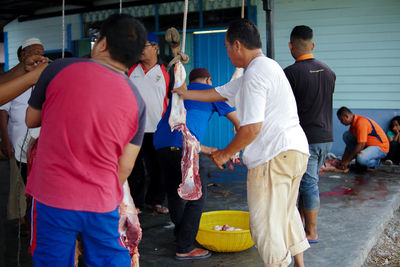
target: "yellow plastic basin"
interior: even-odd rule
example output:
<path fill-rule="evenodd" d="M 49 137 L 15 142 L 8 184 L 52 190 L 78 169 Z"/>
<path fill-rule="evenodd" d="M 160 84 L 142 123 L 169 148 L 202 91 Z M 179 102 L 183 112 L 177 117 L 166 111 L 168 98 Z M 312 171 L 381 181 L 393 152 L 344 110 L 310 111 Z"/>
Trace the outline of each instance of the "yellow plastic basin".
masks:
<path fill-rule="evenodd" d="M 198 233 L 196 237 L 197 242 L 207 249 L 218 252 L 236 252 L 246 250 L 254 245 L 249 228 L 249 213 L 244 211 L 223 210 L 219 211 L 205 212 L 202 214 Z M 245 229 L 240 231 L 221 231 L 213 230 L 214 226 L 218 225 L 222 226 L 226 224 L 238 228 Z"/>

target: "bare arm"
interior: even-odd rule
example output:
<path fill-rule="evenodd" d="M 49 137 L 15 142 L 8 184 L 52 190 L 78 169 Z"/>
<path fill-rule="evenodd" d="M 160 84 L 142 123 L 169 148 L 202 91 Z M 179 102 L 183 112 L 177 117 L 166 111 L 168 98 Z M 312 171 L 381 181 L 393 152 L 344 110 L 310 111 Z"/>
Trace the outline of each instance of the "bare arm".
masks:
<path fill-rule="evenodd" d="M 392 140 L 389 139 L 389 141 L 395 140 L 393 141 L 398 142 L 400 142 L 400 132 L 397 127 L 394 127 L 393 131 L 395 135 L 395 137 L 392 137 Z"/>
<path fill-rule="evenodd" d="M 0 74 L 0 84 L 3 83 L 7 82 L 20 76 L 26 73 L 25 69 L 24 68 L 24 64 L 20 62 L 20 63 L 7 72 Z"/>
<path fill-rule="evenodd" d="M 204 145 L 200 145 L 201 147 L 201 152 L 205 154 L 211 155 L 211 153 L 217 150 L 217 148 L 205 146 Z"/>
<path fill-rule="evenodd" d="M 47 62 L 41 61 L 36 63 L 36 68 L 30 72 L 4 83 L 0 84 L 0 106 L 10 101 L 24 92 L 36 83 L 40 75 L 46 66 L 48 65 Z"/>
<path fill-rule="evenodd" d="M 41 110 L 36 109 L 30 106 L 27 107 L 26 113 L 25 122 L 28 128 L 33 128 L 41 126 Z"/>
<path fill-rule="evenodd" d="M 207 90 L 187 90 L 187 87 L 185 82 L 181 87 L 177 88 L 175 88 L 172 92 L 177 94 L 183 97 L 183 99 L 194 100 L 204 102 L 213 102 L 226 101 L 227 99 L 221 96 L 215 89 L 215 88 Z"/>
<path fill-rule="evenodd" d="M 352 151 L 348 151 L 347 147 L 346 147 L 347 153 L 344 153 L 342 160 L 340 163 L 339 167 L 342 169 L 346 169 L 351 161 L 351 160 L 355 158 L 358 153 L 365 148 L 366 143 L 357 143 L 357 144 L 354 150 Z"/>
<path fill-rule="evenodd" d="M 400 142 L 400 133 L 398 132 L 394 138 L 393 140 L 397 142 Z"/>
<path fill-rule="evenodd" d="M 1 145 L 0 147 L 2 152 L 10 159 L 13 154 L 14 150 L 8 135 L 8 126 L 7 128 L 8 122 L 8 112 L 5 110 L 0 110 L 0 126 L 1 138 Z"/>
<path fill-rule="evenodd" d="M 240 127 L 240 123 L 237 117 L 237 113 L 238 112 L 234 111 L 232 112 L 231 112 L 225 115 L 233 124 L 236 130 L 235 134 L 239 129 Z"/>
<path fill-rule="evenodd" d="M 134 145 L 130 143 L 124 148 L 123 153 L 119 160 L 119 176 L 120 184 L 123 185 L 123 184 L 127 179 L 131 173 L 141 146 Z"/>
<path fill-rule="evenodd" d="M 222 165 L 228 161 L 230 157 L 239 151 L 243 149 L 248 145 L 254 141 L 260 132 L 262 127 L 262 122 L 251 124 L 242 126 L 241 126 L 233 139 L 226 148 L 213 152 L 211 156 L 211 160 L 221 169 L 223 169 Z"/>

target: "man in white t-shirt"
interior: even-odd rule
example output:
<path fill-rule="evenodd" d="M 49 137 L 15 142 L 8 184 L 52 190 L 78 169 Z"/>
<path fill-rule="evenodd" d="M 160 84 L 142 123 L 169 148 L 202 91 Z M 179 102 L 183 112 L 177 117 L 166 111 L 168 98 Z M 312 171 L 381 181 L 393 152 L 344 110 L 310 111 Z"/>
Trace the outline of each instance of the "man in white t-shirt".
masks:
<path fill-rule="evenodd" d="M 185 85 L 173 91 L 181 95 L 186 99 L 211 102 L 220 101 L 226 101 L 237 108 L 237 113 L 240 123 L 240 128 L 232 141 L 226 148 L 213 152 L 211 158 L 216 165 L 221 168 L 224 163 L 238 151 L 243 150 L 243 159 L 248 168 L 247 187 L 247 194 L 250 217 L 250 226 L 253 239 L 264 262 L 264 266 L 288 266 L 293 255 L 296 267 L 304 266 L 303 253 L 309 246 L 296 204 L 301 177 L 306 170 L 309 153 L 307 139 L 299 123 L 295 99 L 288 81 L 281 67 L 274 61 L 264 56 L 261 49 L 261 40 L 257 27 L 250 20 L 242 19 L 230 24 L 226 34 L 225 44 L 229 58 L 234 66 L 246 69 L 245 74 L 241 77 L 217 88 L 203 91 L 187 91 Z"/>

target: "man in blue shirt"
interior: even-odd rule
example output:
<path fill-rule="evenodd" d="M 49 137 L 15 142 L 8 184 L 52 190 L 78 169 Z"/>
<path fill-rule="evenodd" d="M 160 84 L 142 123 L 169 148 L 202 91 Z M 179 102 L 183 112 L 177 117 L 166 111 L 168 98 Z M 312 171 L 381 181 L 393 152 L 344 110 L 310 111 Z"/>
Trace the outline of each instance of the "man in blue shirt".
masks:
<path fill-rule="evenodd" d="M 195 237 L 196 237 L 203 207 L 206 199 L 207 189 L 206 176 L 200 176 L 202 187 L 202 196 L 200 199 L 187 201 L 181 199 L 177 192 L 179 185 L 182 181 L 181 169 L 182 147 L 182 133 L 176 130 L 172 132 L 168 121 L 171 110 L 171 104 L 160 121 L 154 134 L 154 146 L 157 151 L 157 155 L 161 169 L 164 176 L 170 214 L 171 219 L 175 226 L 174 232 L 176 239 L 176 254 L 175 259 L 180 260 L 187 260 L 208 258 L 212 254 L 208 251 L 194 246 Z M 205 135 L 208 123 L 213 113 L 217 111 L 220 116 L 226 116 L 234 125 L 237 130 L 239 127 L 239 122 L 237 118 L 235 109 L 223 102 L 208 103 L 190 100 L 185 100 L 184 104 L 187 111 L 186 120 L 186 124 L 192 135 L 194 135 L 200 143 Z M 189 83 L 188 90 L 207 90 L 213 88 L 210 73 L 204 68 L 193 69 L 189 76 Z M 201 144 L 201 151 L 209 155 L 215 148 L 206 147 Z"/>

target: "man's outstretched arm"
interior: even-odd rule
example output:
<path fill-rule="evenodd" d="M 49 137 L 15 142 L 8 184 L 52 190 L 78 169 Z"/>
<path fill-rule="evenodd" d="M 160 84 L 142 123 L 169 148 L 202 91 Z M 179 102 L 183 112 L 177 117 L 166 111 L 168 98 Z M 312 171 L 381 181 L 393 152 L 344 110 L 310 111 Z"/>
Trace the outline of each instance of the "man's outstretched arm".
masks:
<path fill-rule="evenodd" d="M 230 143 L 229 143 L 227 147 L 221 150 L 218 150 L 212 153 L 211 160 L 221 169 L 223 169 L 222 165 L 228 161 L 232 155 L 236 154 L 239 151 L 244 149 L 248 145 L 253 142 L 261 131 L 262 127 L 262 122 L 258 122 L 260 123 L 256 123 L 245 125 L 240 127 L 237 133 Z"/>
<path fill-rule="evenodd" d="M 186 83 L 182 83 L 184 84 L 179 88 L 175 88 L 172 92 L 177 94 L 183 97 L 183 99 L 194 100 L 204 102 L 213 102 L 226 101 L 227 99 L 221 96 L 214 88 L 206 90 L 187 90 L 187 88 Z"/>

